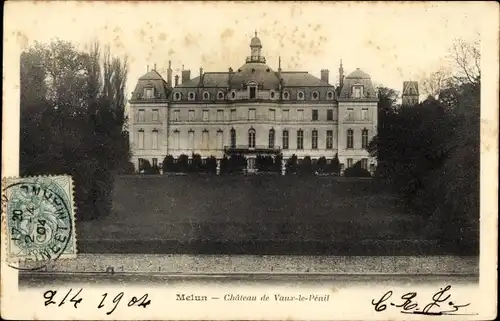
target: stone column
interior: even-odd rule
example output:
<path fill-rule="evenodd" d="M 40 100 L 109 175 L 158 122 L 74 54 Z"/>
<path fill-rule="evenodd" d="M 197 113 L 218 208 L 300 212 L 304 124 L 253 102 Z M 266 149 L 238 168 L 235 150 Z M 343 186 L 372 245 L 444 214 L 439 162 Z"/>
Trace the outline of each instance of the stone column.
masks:
<path fill-rule="evenodd" d="M 284 159 L 282 159 L 281 162 L 281 171 L 283 177 L 286 173 L 286 163 Z"/>

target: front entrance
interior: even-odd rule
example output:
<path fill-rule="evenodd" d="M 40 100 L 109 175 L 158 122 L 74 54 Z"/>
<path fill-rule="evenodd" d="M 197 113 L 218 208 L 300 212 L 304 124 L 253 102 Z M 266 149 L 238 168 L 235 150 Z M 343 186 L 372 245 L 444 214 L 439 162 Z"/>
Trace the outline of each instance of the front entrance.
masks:
<path fill-rule="evenodd" d="M 247 170 L 250 172 L 254 172 L 255 170 L 256 165 L 256 161 L 255 158 L 248 158 L 247 166 Z"/>

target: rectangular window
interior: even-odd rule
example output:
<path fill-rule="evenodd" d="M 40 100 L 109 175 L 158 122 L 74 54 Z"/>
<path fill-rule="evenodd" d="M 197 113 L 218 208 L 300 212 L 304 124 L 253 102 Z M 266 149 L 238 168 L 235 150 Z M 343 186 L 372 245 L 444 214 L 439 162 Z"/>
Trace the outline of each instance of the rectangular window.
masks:
<path fill-rule="evenodd" d="M 347 132 L 347 148 L 353 148 L 353 130 L 349 129 Z"/>
<path fill-rule="evenodd" d="M 354 110 L 352 108 L 348 108 L 347 111 L 347 112 L 346 116 L 347 120 L 354 120 Z"/>
<path fill-rule="evenodd" d="M 327 121 L 332 121 L 333 119 L 333 109 L 328 109 L 327 112 Z"/>
<path fill-rule="evenodd" d="M 231 121 L 235 121 L 236 119 L 236 109 L 232 109 L 231 112 Z"/>
<path fill-rule="evenodd" d="M 209 121 L 209 111 L 207 110 L 203 110 L 203 121 Z"/>
<path fill-rule="evenodd" d="M 317 121 L 318 119 L 318 110 L 314 109 L 313 111 L 312 109 L 312 121 Z"/>
<path fill-rule="evenodd" d="M 156 130 L 155 129 L 152 133 L 152 149 L 158 149 L 158 131 Z"/>
<path fill-rule="evenodd" d="M 152 165 L 153 167 L 157 167 L 158 165 L 158 159 L 156 158 L 152 158 Z"/>
<path fill-rule="evenodd" d="M 153 109 L 152 112 L 152 120 L 155 121 L 159 121 L 159 110 L 157 109 Z"/>
<path fill-rule="evenodd" d="M 368 120 L 368 109 L 364 109 L 366 108 L 362 109 L 362 120 Z"/>
<path fill-rule="evenodd" d="M 206 130 L 205 129 L 202 133 L 202 148 L 206 150 L 207 149 L 209 149 L 209 132 Z"/>
<path fill-rule="evenodd" d="M 188 120 L 192 122 L 193 121 L 195 120 L 195 111 L 193 110 L 189 110 L 188 115 Z"/>
<path fill-rule="evenodd" d="M 138 149 L 144 149 L 144 131 L 140 130 L 138 133 Z"/>
<path fill-rule="evenodd" d="M 188 133 L 189 149 L 195 150 L 193 149 L 195 149 L 194 132 L 195 131 L 189 131 Z"/>
<path fill-rule="evenodd" d="M 275 110 L 273 109 L 269 109 L 269 120 L 274 121 L 275 119 Z"/>
<path fill-rule="evenodd" d="M 139 109 L 138 112 L 138 122 L 145 122 L 145 110 L 143 109 Z"/>
<path fill-rule="evenodd" d="M 174 137 L 173 145 L 173 149 L 177 149 L 177 151 L 180 147 L 180 132 L 178 131 L 174 131 L 173 139 Z"/>
<path fill-rule="evenodd" d="M 333 149 L 333 131 L 331 130 L 327 130 L 326 133 L 326 149 Z"/>
<path fill-rule="evenodd" d="M 217 110 L 217 121 L 221 122 L 224 121 L 224 110 Z"/>
<path fill-rule="evenodd" d="M 180 110 L 174 110 L 173 115 L 173 121 L 179 121 L 180 119 Z"/>
<path fill-rule="evenodd" d="M 298 130 L 297 133 L 297 149 L 301 150 L 302 148 L 303 150 L 303 132 L 302 130 Z"/>
<path fill-rule="evenodd" d="M 284 121 L 288 121 L 289 119 L 289 110 L 287 109 L 285 110 L 283 110 L 282 119 Z"/>
<path fill-rule="evenodd" d="M 286 130 L 283 131 L 282 142 L 282 146 L 283 144 L 282 148 L 285 150 L 287 150 L 289 147 L 289 132 Z"/>
<path fill-rule="evenodd" d="M 217 131 L 217 138 L 216 136 L 217 144 L 217 149 L 222 150 L 224 148 L 223 145 L 223 131 Z"/>
<path fill-rule="evenodd" d="M 256 116 L 256 110 L 254 109 L 249 109 L 248 114 L 248 119 L 251 120 L 255 120 Z"/>
<path fill-rule="evenodd" d="M 366 158 L 362 158 L 361 161 L 361 167 L 366 170 L 368 170 L 368 159 Z"/>
<path fill-rule="evenodd" d="M 304 111 L 301 109 L 299 109 L 298 112 L 298 121 L 303 121 L 304 119 Z"/>
<path fill-rule="evenodd" d="M 352 158 L 348 158 L 347 161 L 347 168 L 349 168 L 353 166 L 353 160 Z"/>
<path fill-rule="evenodd" d="M 311 140 L 312 144 L 311 145 L 312 149 L 318 149 L 318 132 L 317 130 L 313 130 L 312 133 L 312 142 Z"/>

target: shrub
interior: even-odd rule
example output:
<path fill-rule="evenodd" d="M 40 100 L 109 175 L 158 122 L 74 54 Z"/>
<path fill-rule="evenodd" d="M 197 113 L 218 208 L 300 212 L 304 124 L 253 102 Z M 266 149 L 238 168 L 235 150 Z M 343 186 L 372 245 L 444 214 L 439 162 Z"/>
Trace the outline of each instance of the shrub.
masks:
<path fill-rule="evenodd" d="M 215 157 L 213 156 L 211 156 L 206 159 L 205 164 L 203 167 L 204 172 L 211 173 L 216 173 L 217 167 L 217 161 Z"/>
<path fill-rule="evenodd" d="M 166 155 L 162 163 L 162 168 L 164 173 L 169 172 L 175 172 L 176 170 L 176 168 L 173 156 L 171 155 Z"/>
<path fill-rule="evenodd" d="M 176 164 L 177 172 L 186 173 L 188 172 L 189 168 L 188 156 L 184 154 L 181 154 L 178 159 Z"/>
<path fill-rule="evenodd" d="M 352 167 L 348 168 L 344 171 L 344 176 L 349 177 L 371 177 L 371 175 L 369 171 L 361 167 L 361 163 L 362 162 L 358 161 Z"/>
<path fill-rule="evenodd" d="M 286 169 L 286 173 L 290 173 L 290 174 L 298 172 L 297 171 L 297 157 L 294 153 L 287 161 L 286 166 L 285 164 Z"/>
<path fill-rule="evenodd" d="M 341 174 L 340 173 L 340 162 L 338 156 L 338 154 L 335 154 L 335 156 L 332 160 L 330 168 L 331 172 L 337 175 Z"/>
<path fill-rule="evenodd" d="M 189 163 L 189 171 L 192 172 L 201 172 L 203 169 L 203 167 L 201 155 L 192 153 L 192 160 L 190 165 Z"/>

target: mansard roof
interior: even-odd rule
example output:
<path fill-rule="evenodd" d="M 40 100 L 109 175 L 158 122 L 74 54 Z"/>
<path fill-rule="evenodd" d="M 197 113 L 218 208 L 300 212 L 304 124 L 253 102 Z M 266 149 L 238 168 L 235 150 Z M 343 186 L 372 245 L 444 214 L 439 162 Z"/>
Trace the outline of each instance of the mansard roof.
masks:
<path fill-rule="evenodd" d="M 131 100 L 140 100 L 144 99 L 144 89 L 148 87 L 154 88 L 154 94 L 156 99 L 160 99 L 164 100 L 168 99 L 170 94 L 172 90 L 167 83 L 162 77 L 156 70 L 151 70 L 139 78 L 136 86 L 132 94 Z"/>

